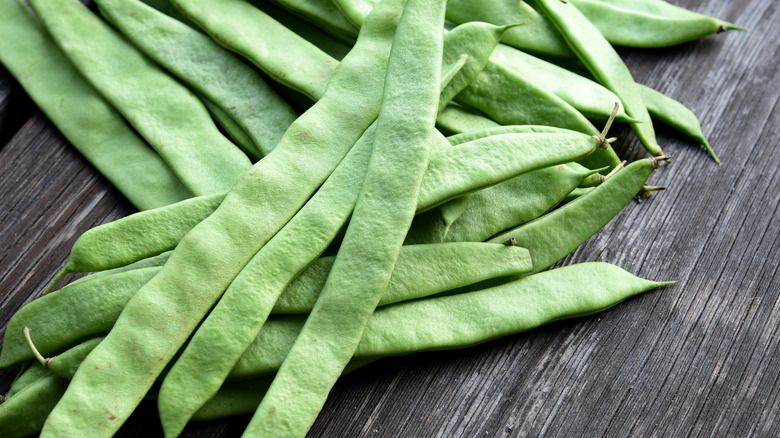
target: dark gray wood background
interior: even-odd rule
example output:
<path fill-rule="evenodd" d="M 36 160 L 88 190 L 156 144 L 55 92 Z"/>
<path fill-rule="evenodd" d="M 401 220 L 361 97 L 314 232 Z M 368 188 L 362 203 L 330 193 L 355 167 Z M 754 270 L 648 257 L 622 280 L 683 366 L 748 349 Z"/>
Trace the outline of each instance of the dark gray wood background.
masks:
<path fill-rule="evenodd" d="M 595 316 L 565 321 L 468 349 L 385 359 L 342 379 L 334 390 L 310 436 L 418 437 L 429 436 L 647 436 L 780 437 L 780 337 L 780 250 L 780 164 L 778 98 L 780 94 L 780 3 L 774 0 L 673 0 L 677 4 L 748 27 L 750 32 L 730 32 L 672 48 L 653 50 L 620 50 L 636 79 L 681 100 L 700 116 L 704 130 L 723 163 L 717 166 L 702 150 L 668 129 L 659 129 L 659 142 L 674 161 L 654 174 L 650 183 L 668 188 L 642 204 L 635 203 L 563 262 L 607 261 L 649 279 L 678 281 L 675 285 L 651 292 Z M 71 244 L 85 229 L 133 213 L 133 207 L 72 149 L 0 66 L 0 328 L 14 312 L 37 295 L 64 264 Z M 142 406 L 121 431 L 122 436 L 161 436 L 154 404 Z M 239 436 L 249 417 L 190 425 L 184 436 Z M 618 153 L 630 160 L 643 156 L 643 150 L 624 127 Z M 11 368 L 0 375 L 3 393 L 18 370 Z"/>

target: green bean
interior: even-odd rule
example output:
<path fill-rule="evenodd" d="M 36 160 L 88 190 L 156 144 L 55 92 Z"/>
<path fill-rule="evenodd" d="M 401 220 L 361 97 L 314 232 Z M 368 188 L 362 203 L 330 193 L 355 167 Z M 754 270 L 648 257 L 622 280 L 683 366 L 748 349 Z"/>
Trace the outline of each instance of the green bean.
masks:
<path fill-rule="evenodd" d="M 638 84 L 638 88 L 651 116 L 655 119 L 665 123 L 693 139 L 703 146 L 710 156 L 719 164 L 719 160 L 704 135 L 697 117 L 692 111 L 679 102 L 649 87 Z"/>
<path fill-rule="evenodd" d="M 158 208 L 193 196 L 182 184 L 167 164 L 138 137 L 120 116 L 78 72 L 50 38 L 47 32 L 19 0 L 0 2 L 1 15 L 6 18 L 0 30 L 0 61 L 12 73 L 38 106 L 85 158 L 140 210 Z M 93 129 L 82 129 L 90 125 Z"/>
<path fill-rule="evenodd" d="M 448 242 L 469 241 L 482 241 L 500 232 L 530 221 L 552 209 L 588 175 L 594 171 L 573 170 L 570 166 L 558 165 L 526 173 L 491 187 L 470 194 L 470 205 L 449 229 L 444 240 Z M 445 225 L 437 210 L 431 210 L 415 218 L 406 240 L 406 244 L 438 242 L 444 231 Z"/>
<path fill-rule="evenodd" d="M 728 30 L 745 30 L 744 28 L 658 0 L 570 0 L 577 8 L 604 36 L 611 44 L 634 47 L 663 47 L 679 44 Z"/>
<path fill-rule="evenodd" d="M 400 19 L 389 59 L 374 147 L 362 191 L 330 274 L 313 310 L 248 426 L 245 435 L 284 436 L 304 436 L 315 420 L 330 390 L 350 359 L 360 339 L 364 327 L 379 301 L 390 278 L 399 251 L 416 209 L 417 197 L 428 160 L 438 106 L 443 44 L 442 30 L 446 1 L 409 0 Z M 387 2 L 382 2 L 371 13 L 377 13 Z M 357 270 L 364 275 L 355 276 Z"/>
<path fill-rule="evenodd" d="M 196 97 L 162 70 L 153 64 L 106 24 L 77 1 L 34 0 L 31 4 L 55 40 L 80 71 L 124 116 L 166 161 L 188 189 L 196 195 L 219 193 L 228 190 L 251 165 L 247 157 L 218 131 L 206 109 Z"/>
<path fill-rule="evenodd" d="M 141 212 L 91 229 L 82 234 L 73 245 L 67 264 L 57 278 L 68 273 L 79 272 L 94 272 L 121 267 L 145 258 L 173 249 L 185 235 L 217 208 L 224 198 L 225 194 L 219 194 L 193 198 L 162 208 Z"/>
<path fill-rule="evenodd" d="M 17 377 L 16 377 L 8 391 L 2 399 L 5 400 L 11 397 L 23 389 L 41 378 L 51 374 L 52 371 L 45 369 L 38 361 L 34 360 L 24 366 Z"/>
<path fill-rule="evenodd" d="M 414 353 L 419 351 L 468 347 L 498 337 L 522 332 L 553 321 L 600 312 L 632 296 L 668 284 L 642 280 L 615 266 L 604 263 L 584 263 L 537 274 L 495 287 L 463 294 L 407 302 L 377 309 L 370 318 L 348 370 L 364 365 L 382 356 Z M 300 331 L 304 321 L 299 316 L 270 320 L 233 370 L 234 376 L 256 376 L 276 370 Z M 195 414 L 194 419 L 204 420 L 251 412 L 256 409 L 270 382 L 270 376 L 225 382 L 216 395 Z M 42 404 L 37 400 L 16 398 L 10 411 L 0 404 L 0 425 L 11 417 L 15 424 L 28 424 L 28 434 L 37 432 L 33 418 L 38 417 L 40 425 L 56 399 L 64 392 L 65 379 L 48 377 L 45 384 L 56 383 L 60 387 L 49 391 L 40 410 L 32 410 L 27 407 Z M 52 364 L 69 356 L 71 370 L 83 357 L 88 349 L 101 339 L 96 338 L 52 359 Z M 418 318 L 423 313 L 431 318 Z"/>
<path fill-rule="evenodd" d="M 518 74 L 524 74 L 534 78 L 535 82 L 541 87 L 551 92 L 571 105 L 587 117 L 605 123 L 610 117 L 616 102 L 621 102 L 615 94 L 596 82 L 553 64 L 505 45 L 498 45 L 490 58 L 495 62 L 510 68 Z M 632 121 L 621 105 L 615 119 L 619 122 L 627 122 Z"/>
<path fill-rule="evenodd" d="M 348 20 L 339 10 L 333 2 L 329 1 L 297 0 L 273 0 L 273 2 L 281 6 L 294 14 L 299 16 L 325 29 L 331 34 L 343 41 L 353 44 L 358 33 L 358 28 Z M 258 0 L 253 3 L 263 3 Z"/>
<path fill-rule="evenodd" d="M 451 103 L 441 111 L 437 117 L 437 127 L 443 132 L 451 135 L 494 127 L 502 126 L 473 109 L 465 108 L 459 105 Z"/>
<path fill-rule="evenodd" d="M 274 80 L 304 94 L 315 101 L 321 98 L 331 77 L 336 69 L 338 62 L 313 45 L 294 33 L 260 10 L 244 0 L 172 0 L 172 3 L 220 44 L 250 60 Z"/>
<path fill-rule="evenodd" d="M 520 49 L 555 57 L 570 57 L 574 55 L 567 45 L 549 21 L 524 2 L 516 0 L 484 0 L 477 2 L 470 0 L 449 0 L 447 8 L 447 20 L 460 24 L 475 21 L 487 22 L 497 25 L 522 24 L 522 26 L 516 27 L 507 32 L 502 38 L 503 42 Z"/>
<path fill-rule="evenodd" d="M 593 135 L 598 131 L 582 114 L 560 98 L 528 79 L 501 65 L 491 62 L 469 86 L 455 98 L 456 102 L 479 110 L 497 122 L 504 125 L 539 124 L 566 128 Z"/>
<path fill-rule="evenodd" d="M 439 241 L 444 242 L 450 228 L 470 207 L 473 193 L 450 200 L 438 207 L 444 227 Z M 407 234 L 407 240 L 409 235 Z"/>
<path fill-rule="evenodd" d="M 572 4 L 562 3 L 558 0 L 537 0 L 536 5 L 540 7 L 545 15 L 550 19 L 580 60 L 600 83 L 616 94 L 624 105 L 626 113 L 637 121 L 630 124 L 639 139 L 648 151 L 655 156 L 662 156 L 663 152 L 656 141 L 651 119 L 631 74 L 617 53 L 610 44 L 592 24 Z"/>
<path fill-rule="evenodd" d="M 443 154 L 435 155 L 430 160 L 419 194 L 418 211 L 424 211 L 446 201 L 486 186 L 492 185 L 522 173 L 537 169 L 584 158 L 597 149 L 598 141 L 590 136 L 583 134 L 544 134 L 529 133 L 527 134 L 503 134 L 472 141 L 451 149 L 446 155 L 446 159 L 441 159 Z M 488 149 L 481 154 L 481 161 L 473 163 L 472 148 Z M 511 160 L 505 159 L 510 156 L 515 158 Z M 461 173 L 454 170 L 460 169 Z"/>
<path fill-rule="evenodd" d="M 103 16 L 148 56 L 230 116 L 250 137 L 256 146 L 254 155 L 258 158 L 266 155 L 274 148 L 285 131 L 296 117 L 295 113 L 263 80 L 255 71 L 231 53 L 216 44 L 212 39 L 181 22 L 137 1 L 117 0 L 98 0 L 97 3 Z"/>
<path fill-rule="evenodd" d="M 380 1 L 381 0 L 333 0 L 333 2 L 347 19 L 358 28 L 362 26 L 367 16 Z"/>
<path fill-rule="evenodd" d="M 51 373 L 35 381 L 11 397 L 0 405 L 0 428 L 5 438 L 24 437 L 34 434 L 41 430 L 48 414 L 64 392 L 68 384 L 68 380 Z"/>
<path fill-rule="evenodd" d="M 515 134 L 542 133 L 571 134 L 577 135 L 581 133 L 568 129 L 542 125 L 500 125 L 498 126 L 461 133 L 450 136 L 446 139 L 454 146 L 458 146 L 462 144 L 477 140 L 488 138 L 496 135 Z"/>
<path fill-rule="evenodd" d="M 513 237 L 521 247 L 528 248 L 533 256 L 534 264 L 534 272 L 539 272 L 551 266 L 571 252 L 602 228 L 628 204 L 641 190 L 658 163 L 656 159 L 643 159 L 630 164 L 588 193 L 535 220 L 503 233 L 488 241 L 499 243 Z"/>
<path fill-rule="evenodd" d="M 519 251 L 511 251 L 488 244 L 463 242 L 438 245 L 403 245 L 394 270 L 385 292 L 379 302 L 380 306 L 429 296 L 468 284 L 474 284 L 486 279 L 510 275 L 511 271 L 523 271 L 530 268 L 530 259 L 524 249 L 518 247 Z M 316 269 L 322 270 L 325 275 L 311 275 L 316 273 L 312 266 L 287 287 L 274 306 L 274 314 L 307 313 L 313 308 L 319 292 L 325 285 L 326 274 L 333 262 L 332 257 L 318 259 Z"/>
<path fill-rule="evenodd" d="M 471 84 L 488 64 L 490 55 L 498 44 L 501 37 L 511 26 L 499 27 L 484 23 L 468 23 L 456 27 L 447 33 L 446 41 L 444 45 L 443 59 L 447 61 L 461 54 L 468 54 L 468 62 L 464 70 L 443 90 L 439 103 L 439 111 L 443 110 L 457 95 Z"/>
<path fill-rule="evenodd" d="M 87 358 L 84 366 L 80 367 L 64 396 L 52 412 L 42 432 L 42 437 L 79 434 L 94 436 L 111 435 L 124 422 L 189 335 L 243 267 L 292 216 L 325 180 L 377 115 L 381 96 L 381 80 L 395 27 L 394 18 L 378 15 L 376 21 L 362 29 L 358 42 L 330 80 L 326 92 L 314 106 L 295 121 L 275 149 L 236 183 L 218 209 L 183 238 L 161 271 L 131 298 L 110 333 Z"/>
<path fill-rule="evenodd" d="M 350 42 L 345 42 L 336 38 L 318 27 L 269 2 L 259 1 L 253 1 L 252 4 L 275 20 L 327 54 L 331 57 L 340 61 L 349 51 L 353 44 L 354 37 Z M 322 7 L 328 7 L 333 4 L 330 0 L 324 0 L 325 5 Z"/>
<path fill-rule="evenodd" d="M 58 352 L 82 338 L 109 331 L 130 298 L 135 294 L 139 287 L 149 281 L 161 269 L 158 267 L 148 267 L 71 284 L 24 306 L 11 318 L 6 329 L 0 361 L 0 367 L 5 367 L 34 357 L 22 335 L 22 328 L 27 326 L 36 331 L 36 346 L 44 354 L 53 354 Z"/>
<path fill-rule="evenodd" d="M 465 53 L 455 57 L 455 60 L 449 63 L 450 64 L 445 63 L 442 68 L 442 75 L 441 82 L 443 90 L 447 90 L 454 79 L 456 78 L 466 65 L 469 58 L 469 56 Z"/>
<path fill-rule="evenodd" d="M 242 149 L 253 162 L 263 157 L 263 155 L 255 143 L 242 127 L 221 108 L 204 96 L 200 95 L 198 96 L 211 115 L 216 124 L 222 128 L 227 135 L 229 139 Z"/>

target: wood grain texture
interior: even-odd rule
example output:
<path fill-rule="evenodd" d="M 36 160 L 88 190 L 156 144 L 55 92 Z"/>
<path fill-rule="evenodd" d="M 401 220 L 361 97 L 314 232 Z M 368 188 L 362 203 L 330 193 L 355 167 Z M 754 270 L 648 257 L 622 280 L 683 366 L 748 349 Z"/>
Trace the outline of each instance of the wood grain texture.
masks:
<path fill-rule="evenodd" d="M 780 32 L 780 6 L 775 0 L 674 0 L 676 4 L 748 27 L 750 32 L 729 32 L 669 49 L 620 51 L 638 81 L 667 93 L 694 109 L 723 164 L 717 166 L 702 150 L 667 129 L 659 129 L 659 143 L 674 160 L 651 177 L 651 183 L 668 187 L 642 204 L 633 203 L 609 225 L 560 263 L 607 261 L 648 279 L 677 280 L 677 284 L 635 298 L 599 315 L 559 323 L 464 350 L 384 359 L 339 381 L 310 435 L 318 437 L 645 436 L 738 437 L 780 437 L 780 198 L 780 108 Z M 62 139 L 40 113 L 32 116 L 0 152 L 0 320 L 2 327 L 20 306 L 35 297 L 65 261 L 70 244 L 84 229 L 129 214 L 133 208 Z M 187 437 L 239 436 L 249 417 L 193 424 L 184 432 Z M 154 404 L 143 406 L 121 431 L 120 436 L 161 436 Z M 619 155 L 631 160 L 645 155 L 640 144 L 622 127 Z M 9 93 L 0 71 L 0 109 Z M 11 368 L 1 374 L 4 391 L 17 370 Z"/>

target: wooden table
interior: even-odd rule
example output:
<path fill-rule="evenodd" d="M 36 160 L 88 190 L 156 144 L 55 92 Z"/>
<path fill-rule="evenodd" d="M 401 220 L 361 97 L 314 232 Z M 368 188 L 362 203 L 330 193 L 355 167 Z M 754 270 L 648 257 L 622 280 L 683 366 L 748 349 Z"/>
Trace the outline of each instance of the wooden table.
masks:
<path fill-rule="evenodd" d="M 642 204 L 633 203 L 608 226 L 562 262 L 607 261 L 649 279 L 678 281 L 675 285 L 640 296 L 598 315 L 561 322 L 464 350 L 385 359 L 339 381 L 310 436 L 420 437 L 425 436 L 718 436 L 780 437 L 780 163 L 780 73 L 780 4 L 773 0 L 674 0 L 676 4 L 734 22 L 751 30 L 727 33 L 665 50 L 621 50 L 636 79 L 680 100 L 696 112 L 722 163 L 717 166 L 703 151 L 665 128 L 659 131 L 659 141 L 674 161 L 653 175 L 650 183 L 668 187 Z M 36 297 L 65 261 L 71 244 L 84 230 L 134 212 L 132 206 L 77 154 L 28 99 L 4 69 L 0 72 L 0 328 L 25 303 Z M 121 431 L 120 436 L 161 436 L 154 403 L 141 407 Z M 185 437 L 239 436 L 249 417 L 190 425 Z M 632 161 L 644 152 L 627 129 L 621 130 L 620 155 Z M 3 393 L 18 370 L 14 367 L 1 374 Z"/>

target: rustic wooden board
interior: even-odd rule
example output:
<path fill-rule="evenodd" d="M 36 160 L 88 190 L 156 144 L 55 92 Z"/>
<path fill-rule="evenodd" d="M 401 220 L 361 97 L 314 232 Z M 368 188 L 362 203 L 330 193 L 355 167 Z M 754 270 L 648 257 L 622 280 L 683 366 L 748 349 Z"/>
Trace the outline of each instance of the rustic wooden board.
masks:
<path fill-rule="evenodd" d="M 461 436 L 780 436 L 780 274 L 780 176 L 779 172 L 780 99 L 780 9 L 775 1 L 675 0 L 677 4 L 749 27 L 748 33 L 732 32 L 664 50 L 620 50 L 637 80 L 677 98 L 700 115 L 702 125 L 723 163 L 717 166 L 704 152 L 667 129 L 660 130 L 659 140 L 674 162 L 655 173 L 650 182 L 669 188 L 641 204 L 632 204 L 604 229 L 562 262 L 608 261 L 646 278 L 678 281 L 674 285 L 631 300 L 599 315 L 552 324 L 537 330 L 460 351 L 431 353 L 385 359 L 340 380 L 310 435 L 326 437 Z M 134 209 L 70 147 L 38 112 L 13 130 L 0 155 L 0 325 L 41 290 L 64 263 L 71 243 L 86 229 L 131 213 Z M 191 425 L 184 434 L 191 437 L 239 436 L 249 417 Z M 121 432 L 121 436 L 160 436 L 154 404 L 142 407 Z M 24 98 L 0 70 L 0 123 L 25 110 Z M 627 129 L 621 129 L 620 155 L 632 160 L 644 154 Z M 0 375 L 4 391 L 17 370 L 11 368 Z"/>

